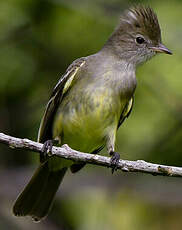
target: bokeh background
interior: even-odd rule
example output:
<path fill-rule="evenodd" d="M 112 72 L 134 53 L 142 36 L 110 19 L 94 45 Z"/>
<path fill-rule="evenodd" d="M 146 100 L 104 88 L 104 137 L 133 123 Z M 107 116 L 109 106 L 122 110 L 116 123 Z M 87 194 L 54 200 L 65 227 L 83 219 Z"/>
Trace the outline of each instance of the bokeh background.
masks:
<path fill-rule="evenodd" d="M 40 120 L 52 89 L 69 64 L 76 58 L 89 55 L 98 51 L 103 45 L 113 30 L 118 20 L 120 14 L 123 10 L 138 1 L 114 0 L 0 0 L 0 131 L 10 135 L 36 140 Z M 148 175 L 122 173 L 118 171 L 113 176 L 109 169 L 89 165 L 75 175 L 67 174 L 59 191 L 50 214 L 45 220 L 38 224 L 33 223 L 30 218 L 17 218 L 13 216 L 11 210 L 14 200 L 30 178 L 38 163 L 38 154 L 26 151 L 12 150 L 0 143 L 0 229 L 7 230 L 22 230 L 26 229 L 45 230 L 132 230 L 178 230 L 182 229 L 182 179 L 178 178 L 156 177 Z M 140 159 L 156 163 L 182 166 L 182 42 L 182 2 L 178 0 L 170 0 L 162 1 L 152 0 L 139 2 L 153 7 L 157 13 L 161 25 L 163 41 L 166 46 L 174 52 L 173 56 L 165 55 L 159 55 L 146 64 L 140 67 L 137 72 L 138 84 L 135 96 L 135 104 L 131 115 L 118 131 L 117 148 L 123 159 L 135 160 Z"/>

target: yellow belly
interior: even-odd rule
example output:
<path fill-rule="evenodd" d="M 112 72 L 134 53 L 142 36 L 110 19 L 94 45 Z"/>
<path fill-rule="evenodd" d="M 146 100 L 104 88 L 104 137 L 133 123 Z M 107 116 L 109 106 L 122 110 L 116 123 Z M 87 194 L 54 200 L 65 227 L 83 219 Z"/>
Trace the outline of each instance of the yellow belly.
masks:
<path fill-rule="evenodd" d="M 54 122 L 53 131 L 54 138 L 59 138 L 62 145 L 63 144 L 68 144 L 72 148 L 80 151 L 87 152 L 91 152 L 103 145 L 106 141 L 108 135 L 113 129 L 117 130 L 117 127 L 121 111 L 123 106 L 119 100 L 114 100 L 108 92 L 103 91 L 102 95 L 94 95 L 90 98 L 78 101 L 73 99 L 68 101 L 66 97 L 62 102 L 58 111 Z"/>

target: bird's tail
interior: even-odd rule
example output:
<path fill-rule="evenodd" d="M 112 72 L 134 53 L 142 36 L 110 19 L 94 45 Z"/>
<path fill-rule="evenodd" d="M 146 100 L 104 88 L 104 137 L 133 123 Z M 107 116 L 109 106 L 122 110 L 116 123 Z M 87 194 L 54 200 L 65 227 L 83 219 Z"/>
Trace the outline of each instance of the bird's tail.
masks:
<path fill-rule="evenodd" d="M 51 171 L 49 168 L 48 161 L 39 166 L 32 178 L 21 194 L 18 197 L 13 207 L 13 212 L 15 216 L 28 216 L 26 215 L 32 216 L 33 220 L 35 221 L 39 221 L 48 214 L 49 211 L 53 200 L 57 190 L 65 174 L 67 169 L 66 167 L 61 169 L 57 171 Z"/>

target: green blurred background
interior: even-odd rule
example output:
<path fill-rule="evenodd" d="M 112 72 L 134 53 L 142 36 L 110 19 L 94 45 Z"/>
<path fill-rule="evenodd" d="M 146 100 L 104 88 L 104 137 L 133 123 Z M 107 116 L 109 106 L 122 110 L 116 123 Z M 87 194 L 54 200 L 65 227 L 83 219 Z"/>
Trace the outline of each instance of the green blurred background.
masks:
<path fill-rule="evenodd" d="M 138 1 L 114 0 L 0 0 L 0 132 L 19 137 L 36 140 L 39 124 L 47 101 L 52 89 L 69 64 L 76 58 L 89 55 L 98 51 L 103 45 L 113 30 L 118 20 L 120 14 L 123 10 Z M 45 220 L 38 224 L 33 223 L 30 218 L 17 218 L 12 215 L 11 209 L 15 199 L 29 179 L 38 163 L 38 154 L 30 152 L 17 150 L 12 150 L 1 144 L 0 153 L 0 229 L 7 230 L 27 230 L 31 229 L 38 230 L 103 230 L 158 230 L 162 229 L 169 230 L 182 230 L 182 179 L 162 177 L 155 177 L 148 175 L 122 173 L 118 171 L 113 176 L 108 169 L 89 165 L 75 175 L 67 174 L 65 179 L 56 197 L 51 213 Z M 117 149 L 121 154 L 121 158 L 133 160 L 141 159 L 157 163 L 182 166 L 182 99 L 182 47 L 181 43 L 182 37 L 182 2 L 178 0 L 162 1 L 153 0 L 140 2 L 153 7 L 157 13 L 161 25 L 163 41 L 166 46 L 174 52 L 173 56 L 159 55 L 146 64 L 140 67 L 137 72 L 138 84 L 135 96 L 135 104 L 131 115 L 119 130 L 117 140 Z"/>

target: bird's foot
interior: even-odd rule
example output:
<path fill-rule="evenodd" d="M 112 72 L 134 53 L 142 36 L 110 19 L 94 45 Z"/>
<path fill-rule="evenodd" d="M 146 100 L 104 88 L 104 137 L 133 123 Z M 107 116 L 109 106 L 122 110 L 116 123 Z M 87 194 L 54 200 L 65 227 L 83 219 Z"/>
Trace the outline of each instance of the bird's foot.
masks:
<path fill-rule="evenodd" d="M 112 173 L 113 175 L 114 171 L 117 171 L 118 165 L 120 158 L 120 154 L 116 152 L 112 151 L 110 153 L 111 158 L 110 163 L 112 169 Z"/>
<path fill-rule="evenodd" d="M 50 154 L 51 152 L 52 154 L 53 140 L 48 140 L 46 141 L 45 141 L 41 150 L 40 157 L 41 161 L 47 159 L 47 158 Z"/>
<path fill-rule="evenodd" d="M 57 144 L 57 141 L 55 140 L 48 140 L 46 141 L 45 141 L 41 150 L 40 156 L 41 160 L 42 158 L 44 162 L 45 159 L 48 159 L 46 158 L 52 154 L 52 150 L 53 144 Z"/>

